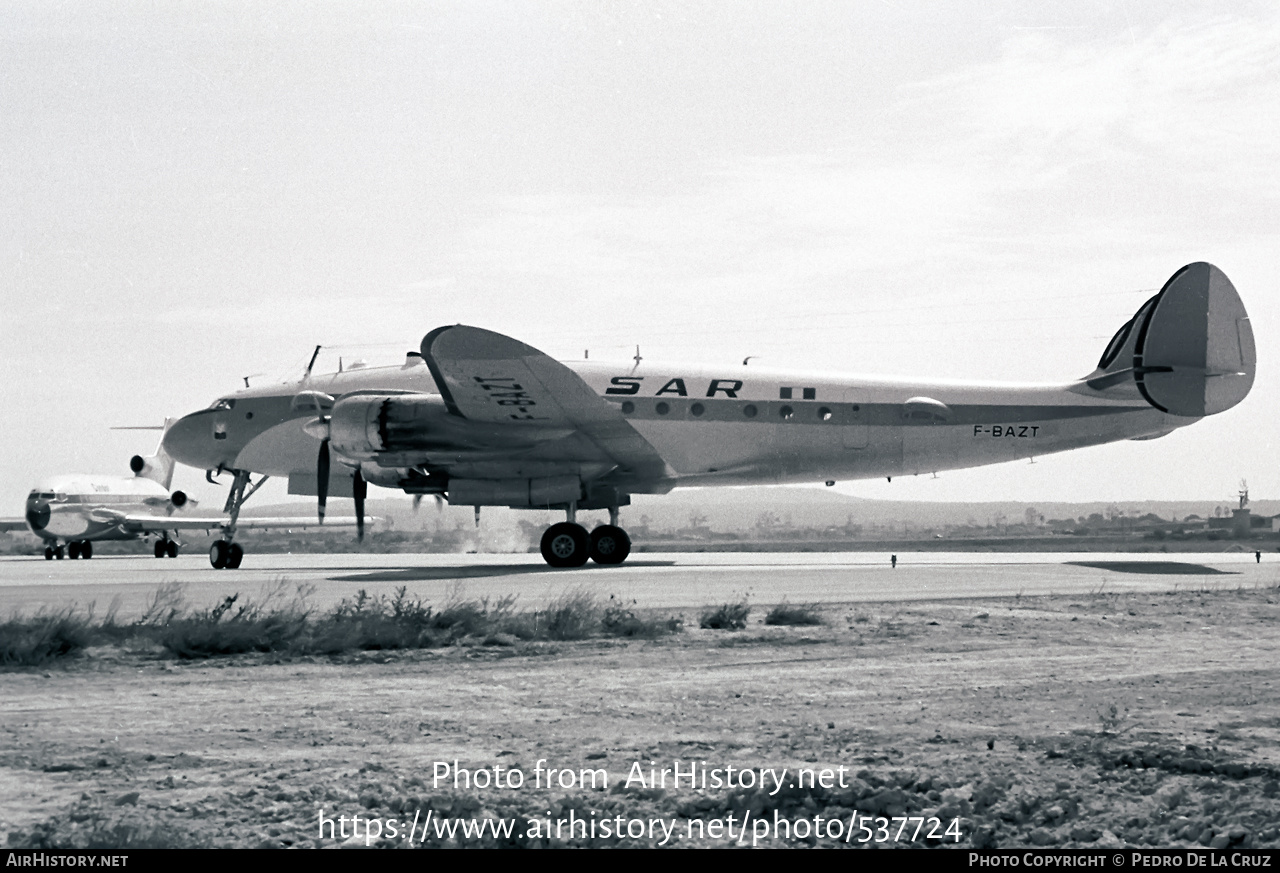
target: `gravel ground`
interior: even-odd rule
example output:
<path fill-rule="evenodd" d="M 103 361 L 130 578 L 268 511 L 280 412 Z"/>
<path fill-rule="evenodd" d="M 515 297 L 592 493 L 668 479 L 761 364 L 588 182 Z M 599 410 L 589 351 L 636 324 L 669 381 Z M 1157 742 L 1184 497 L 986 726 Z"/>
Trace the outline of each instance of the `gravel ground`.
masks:
<path fill-rule="evenodd" d="M 294 659 L 260 655 L 177 662 L 152 651 L 105 647 L 50 667 L 0 673 L 0 829 L 11 847 L 553 845 L 839 845 L 975 847 L 1280 846 L 1280 704 L 1275 666 L 1280 649 L 1280 590 L 1254 589 L 822 607 L 823 627 L 768 627 L 758 606 L 743 631 L 702 630 L 689 612 L 685 631 L 662 639 L 453 646 L 447 649 Z M 496 773 L 524 775 L 520 788 L 437 781 L 443 766 Z M 686 775 L 678 784 L 654 784 L 676 761 Z M 706 788 L 686 778 L 694 765 L 708 772 Z M 602 770 L 595 788 L 580 784 L 584 770 Z M 454 818 L 490 830 L 467 835 Z M 815 784 L 794 784 L 802 767 Z M 712 770 L 735 785 L 715 787 Z M 765 785 L 745 786 L 745 769 Z"/>

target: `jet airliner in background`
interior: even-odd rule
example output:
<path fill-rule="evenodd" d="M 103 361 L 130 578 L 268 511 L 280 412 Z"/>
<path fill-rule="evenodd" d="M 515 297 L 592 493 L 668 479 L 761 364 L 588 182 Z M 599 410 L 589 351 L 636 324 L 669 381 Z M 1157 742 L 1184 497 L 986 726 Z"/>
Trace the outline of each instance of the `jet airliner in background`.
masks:
<path fill-rule="evenodd" d="M 564 510 L 566 521 L 549 526 L 541 540 L 542 556 L 555 567 L 622 563 L 631 547 L 617 515 L 633 494 L 660 494 L 682 486 L 769 484 L 878 478 L 991 464 L 1126 439 L 1152 439 L 1238 404 L 1249 392 L 1255 372 L 1254 340 L 1246 310 L 1226 275 L 1209 263 L 1193 263 L 1177 271 L 1115 334 L 1094 370 L 1083 378 L 1051 385 L 959 384 L 774 371 L 753 367 L 680 367 L 637 361 L 634 367 L 583 361 L 561 363 L 517 340 L 480 328 L 459 325 L 432 329 L 401 367 L 352 369 L 322 376 L 308 372 L 298 383 L 241 389 L 180 420 L 165 434 L 164 447 L 181 463 L 233 477 L 224 536 L 210 552 L 214 567 L 227 566 L 238 514 L 254 475 L 288 477 L 290 493 L 316 495 L 321 519 L 331 487 L 353 495 L 361 517 L 367 483 L 445 498 L 451 504 Z M 608 509 L 610 521 L 589 532 L 575 521 L 578 510 Z"/>
<path fill-rule="evenodd" d="M 133 476 L 110 476 L 75 474 L 54 477 L 37 484 L 28 495 L 24 519 L 0 519 L 0 531 L 28 529 L 46 543 L 44 551 L 45 560 L 92 559 L 94 541 L 154 538 L 154 557 L 177 557 L 180 547 L 179 530 L 224 531 L 230 520 L 225 516 L 191 516 L 180 512 L 184 507 L 195 505 L 182 490 L 170 491 L 175 465 L 173 458 L 164 450 L 163 441 L 152 456 L 134 455 L 130 462 Z M 244 527 L 304 529 L 316 524 L 304 518 L 253 518 L 242 523 Z M 237 543 L 227 549 L 226 566 L 237 567 L 244 554 Z M 354 525 L 354 519 L 334 519 L 331 524 Z"/>

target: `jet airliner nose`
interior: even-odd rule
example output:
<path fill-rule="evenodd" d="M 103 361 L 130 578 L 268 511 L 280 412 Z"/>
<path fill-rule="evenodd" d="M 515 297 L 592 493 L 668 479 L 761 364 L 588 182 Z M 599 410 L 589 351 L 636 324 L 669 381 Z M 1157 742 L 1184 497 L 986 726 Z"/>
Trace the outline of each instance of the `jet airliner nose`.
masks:
<path fill-rule="evenodd" d="M 43 529 L 48 525 L 51 515 L 50 507 L 46 501 L 36 498 L 30 498 L 27 502 L 25 517 L 33 531 L 38 531 Z"/>
<path fill-rule="evenodd" d="M 223 445 L 216 443 L 211 410 L 203 410 L 183 417 L 171 425 L 162 439 L 162 449 L 179 463 L 199 469 L 213 469 L 228 461 Z"/>

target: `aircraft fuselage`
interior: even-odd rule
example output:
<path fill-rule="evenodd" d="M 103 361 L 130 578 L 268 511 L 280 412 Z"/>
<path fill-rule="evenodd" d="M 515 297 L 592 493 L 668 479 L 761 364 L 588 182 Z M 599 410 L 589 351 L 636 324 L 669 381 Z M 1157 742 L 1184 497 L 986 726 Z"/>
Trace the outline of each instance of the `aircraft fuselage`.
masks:
<path fill-rule="evenodd" d="M 971 384 L 847 378 L 753 367 L 629 367 L 595 362 L 565 362 L 601 399 L 613 405 L 662 458 L 669 471 L 660 481 L 623 483 L 632 493 L 661 492 L 683 485 L 787 483 L 875 478 L 991 464 L 1124 439 L 1159 435 L 1197 420 L 1161 412 L 1137 396 L 1101 397 L 1076 385 Z M 318 412 L 295 399 L 305 389 L 339 398 L 356 394 L 439 394 L 426 366 L 371 368 L 313 377 L 304 383 L 253 388 L 231 394 L 214 407 L 185 417 L 172 427 L 165 445 L 180 462 L 207 469 L 247 469 L 276 476 L 312 474 L 319 442 L 302 429 Z M 540 460 L 550 469 L 559 453 L 552 441 L 530 447 L 512 461 L 512 451 L 483 451 L 486 427 L 474 427 L 474 476 L 496 478 L 537 472 Z M 537 405 L 523 405 L 519 383 L 494 381 L 490 394 L 517 416 L 536 424 Z M 445 422 L 442 407 L 440 427 L 453 426 L 453 445 L 465 439 L 466 424 Z M 453 470 L 468 460 L 460 449 L 451 455 Z M 378 463 L 396 467 L 405 458 L 383 457 Z"/>
<path fill-rule="evenodd" d="M 135 539 L 139 534 L 121 528 L 118 519 L 120 515 L 155 515 L 162 518 L 172 505 L 169 492 L 157 482 L 143 477 L 115 477 L 68 475 L 48 479 L 37 485 L 27 496 L 25 517 L 32 533 L 50 542 L 121 540 Z"/>

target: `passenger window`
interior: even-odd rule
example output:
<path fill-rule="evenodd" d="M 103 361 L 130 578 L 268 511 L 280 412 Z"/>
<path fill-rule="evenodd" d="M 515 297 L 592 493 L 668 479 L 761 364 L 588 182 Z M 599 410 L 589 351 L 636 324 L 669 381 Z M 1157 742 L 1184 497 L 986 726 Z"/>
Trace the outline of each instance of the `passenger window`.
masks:
<path fill-rule="evenodd" d="M 785 420 L 792 420 L 794 413 L 792 407 L 783 405 L 779 411 L 780 417 Z"/>

